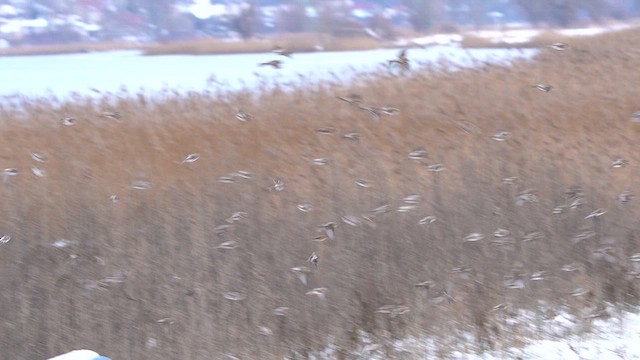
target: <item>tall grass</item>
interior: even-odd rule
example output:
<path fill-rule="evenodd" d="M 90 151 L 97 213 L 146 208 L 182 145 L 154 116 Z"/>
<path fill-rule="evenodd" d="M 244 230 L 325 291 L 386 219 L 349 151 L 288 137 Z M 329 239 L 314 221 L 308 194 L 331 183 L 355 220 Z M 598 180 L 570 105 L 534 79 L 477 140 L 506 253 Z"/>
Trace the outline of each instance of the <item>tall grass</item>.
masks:
<path fill-rule="evenodd" d="M 638 205 L 617 203 L 615 196 L 625 190 L 637 191 L 639 158 L 636 149 L 640 125 L 629 120 L 638 107 L 637 93 L 640 37 L 633 31 L 573 42 L 567 52 L 543 49 L 535 61 L 506 67 L 482 65 L 475 69 L 452 72 L 417 72 L 404 76 L 362 76 L 352 84 L 322 83 L 285 92 L 277 89 L 205 94 L 85 98 L 71 100 L 25 99 L 18 104 L 0 103 L 0 167 L 20 170 L 0 186 L 0 233 L 11 235 L 11 242 L 0 246 L 0 358 L 41 359 L 75 348 L 92 348 L 115 359 L 210 359 L 229 353 L 245 358 L 304 358 L 333 344 L 333 358 L 355 358 L 362 345 L 362 330 L 390 357 L 414 357 L 392 347 L 392 340 L 429 334 L 442 341 L 439 356 L 447 353 L 447 339 L 461 329 L 477 334 L 471 348 L 488 348 L 503 340 L 517 342 L 518 328 L 503 329 L 507 317 L 517 309 L 567 308 L 581 316 L 606 302 L 637 303 L 638 285 L 627 273 L 634 269 L 627 257 L 638 251 Z M 401 113 L 376 120 L 335 97 L 358 92 L 368 105 L 397 107 Z M 569 187 L 582 187 L 587 204 L 555 216 L 551 209 L 568 202 L 564 192 Z M 345 215 L 359 216 L 387 203 L 391 211 L 353 228 L 340 220 Z M 314 242 L 319 224 L 338 222 L 335 241 Z M 408 194 L 421 194 L 421 202 L 407 214 L 395 211 Z M 494 230 L 508 228 L 514 241 L 504 246 L 492 245 Z M 376 312 L 383 305 L 406 305 L 411 312 L 394 317 Z M 226 184 L 217 179 L 240 170 L 251 171 L 256 176 Z M 504 276 L 525 276 L 524 289 L 505 289 Z M 305 286 L 289 268 L 303 265 L 312 269 Z M 538 201 L 517 205 L 517 194 L 534 188 Z M 421 145 L 429 151 L 425 161 L 408 160 L 408 153 Z M 239 210 L 248 214 L 223 232 L 218 227 Z M 609 262 L 593 256 L 593 251 L 605 245 L 614 248 Z M 154 184 L 149 190 L 131 189 L 132 181 L 144 179 Z M 315 287 L 327 287 L 326 300 L 305 293 Z M 544 281 L 529 281 L 531 273 L 542 270 L 551 272 Z M 239 109 L 254 115 L 251 121 L 241 123 L 234 117 Z M 583 219 L 597 207 L 608 211 L 595 221 Z M 611 163 L 620 156 L 630 161 L 627 167 L 612 170 Z M 476 243 L 462 242 L 469 233 L 483 233 L 484 239 Z M 540 81 L 555 87 L 545 94 L 531 86 Z M 239 292 L 244 299 L 235 303 L 224 298 L 226 292 Z M 340 137 L 353 130 L 362 134 L 358 143 Z M 287 185 L 283 191 L 268 190 L 276 177 Z M 123 117 L 118 121 L 101 116 L 102 111 L 118 111 Z M 38 166 L 48 173 L 42 179 L 31 174 L 29 166 Z M 592 229 L 595 235 L 575 243 L 574 236 Z M 504 143 L 491 139 L 500 130 L 511 135 Z M 201 154 L 195 163 L 180 163 L 190 152 Z M 326 166 L 311 165 L 311 158 L 330 157 Z M 320 257 L 317 268 L 305 261 L 313 251 Z M 295 207 L 301 203 L 313 204 L 313 211 L 304 214 Z M 413 285 L 431 279 L 435 286 L 426 291 Z M 45 163 L 35 163 L 30 151 L 47 155 Z M 590 291 L 579 298 L 569 295 L 578 286 Z M 438 217 L 431 225 L 417 225 L 428 214 Z M 239 245 L 229 251 L 216 247 L 229 240 Z M 61 117 L 76 117 L 75 126 L 62 126 Z M 334 126 L 335 135 L 319 134 L 315 129 Z M 443 172 L 429 172 L 425 165 L 444 164 Z M 534 241 L 522 241 L 533 230 L 543 235 Z M 491 310 L 502 302 L 513 306 L 505 312 Z M 579 271 L 561 272 L 562 266 L 574 263 Z M 62 238 L 71 244 L 59 249 L 51 245 Z M 277 307 L 289 307 L 284 317 L 272 313 Z M 368 179 L 370 188 L 357 187 L 356 179 Z M 470 133 L 460 130 L 462 122 L 477 128 Z M 503 184 L 504 178 L 518 176 L 514 185 Z M 107 277 L 123 275 L 123 282 L 109 282 Z M 270 328 L 271 335 L 260 335 L 259 327 Z"/>
<path fill-rule="evenodd" d="M 263 39 L 251 39 L 243 41 L 209 38 L 149 44 L 140 44 L 114 41 L 108 42 L 44 45 L 18 46 L 0 50 L 0 56 L 21 56 L 67 54 L 105 51 L 126 50 L 140 50 L 147 55 L 174 55 L 178 54 L 197 55 L 226 54 L 254 53 L 269 52 L 277 46 L 283 47 L 294 52 L 337 51 L 347 51 L 368 50 L 393 45 L 383 43 L 370 37 L 362 36 L 341 37 L 324 34 L 300 33 L 302 34 L 282 34 L 275 38 Z"/>
<path fill-rule="evenodd" d="M 72 54 L 77 53 L 122 50 L 133 50 L 146 47 L 143 45 L 121 41 L 107 41 L 109 42 L 89 43 L 55 44 L 51 45 L 23 45 L 0 49 L 0 56 L 22 56 L 45 55 Z"/>
<path fill-rule="evenodd" d="M 300 33 L 302 34 L 283 34 L 273 39 L 253 39 L 242 41 L 228 41 L 211 38 L 188 41 L 182 41 L 150 45 L 145 48 L 145 55 L 166 55 L 181 54 L 198 55 L 221 54 L 252 53 L 269 52 L 277 46 L 283 47 L 294 52 L 335 51 L 348 51 L 367 50 L 379 48 L 384 45 L 379 41 L 365 36 L 341 37 L 324 34 Z"/>

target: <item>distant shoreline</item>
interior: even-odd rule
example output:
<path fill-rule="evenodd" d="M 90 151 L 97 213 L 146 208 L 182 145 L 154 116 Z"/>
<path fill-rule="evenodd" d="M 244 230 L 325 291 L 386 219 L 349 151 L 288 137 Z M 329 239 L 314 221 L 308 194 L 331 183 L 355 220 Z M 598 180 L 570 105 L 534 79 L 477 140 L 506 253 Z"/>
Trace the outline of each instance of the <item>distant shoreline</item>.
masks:
<path fill-rule="evenodd" d="M 353 51 L 404 47 L 408 48 L 441 45 L 453 45 L 465 48 L 533 48 L 542 47 L 554 42 L 570 42 L 574 38 L 588 37 L 608 32 L 619 31 L 639 26 L 636 22 L 628 23 L 615 23 L 572 29 L 554 29 L 517 27 L 491 28 L 447 34 L 406 35 L 393 40 L 384 40 L 370 36 L 337 37 L 325 34 L 308 33 L 292 34 L 283 34 L 277 37 L 242 40 L 230 40 L 215 38 L 210 38 L 143 44 L 121 41 L 42 45 L 27 45 L 0 49 L 0 56 L 28 56 L 81 53 L 128 50 L 140 50 L 145 55 L 153 56 L 164 55 L 203 55 L 265 53 L 272 51 L 274 47 L 281 46 L 295 53 L 303 53 L 325 51 Z"/>

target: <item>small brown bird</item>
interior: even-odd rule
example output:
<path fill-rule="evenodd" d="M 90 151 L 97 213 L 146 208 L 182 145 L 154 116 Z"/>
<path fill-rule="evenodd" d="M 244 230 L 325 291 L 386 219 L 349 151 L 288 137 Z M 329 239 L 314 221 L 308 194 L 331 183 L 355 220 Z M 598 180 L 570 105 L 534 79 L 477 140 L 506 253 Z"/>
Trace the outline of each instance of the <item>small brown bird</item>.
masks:
<path fill-rule="evenodd" d="M 66 126 L 72 126 L 76 124 L 77 122 L 77 120 L 75 118 L 71 117 L 67 117 L 62 119 L 62 124 Z"/>
<path fill-rule="evenodd" d="M 407 49 L 402 49 L 399 53 L 396 59 L 389 60 L 388 63 L 390 67 L 394 65 L 396 65 L 400 66 L 402 70 L 409 70 L 410 65 L 409 64 L 409 60 L 407 56 L 406 57 Z"/>
<path fill-rule="evenodd" d="M 281 69 L 282 67 L 282 61 L 278 60 L 271 60 L 273 61 L 263 62 L 265 63 L 260 63 L 259 66 L 270 66 L 274 68 L 275 69 Z"/>
<path fill-rule="evenodd" d="M 309 262 L 315 265 L 316 269 L 317 268 L 319 259 L 315 252 L 313 252 L 309 257 L 307 260 L 307 262 Z"/>
<path fill-rule="evenodd" d="M 318 231 L 323 232 L 324 232 L 327 237 L 331 240 L 335 240 L 335 230 L 337 226 L 337 224 L 333 222 L 329 222 L 327 223 L 322 225 L 318 227 Z"/>
<path fill-rule="evenodd" d="M 565 43 L 561 42 L 557 42 L 549 45 L 550 48 L 557 51 L 563 51 L 568 49 L 569 47 L 569 45 Z"/>
<path fill-rule="evenodd" d="M 105 111 L 100 114 L 101 118 L 102 117 L 114 120 L 120 120 L 122 119 L 122 115 L 119 112 Z"/>
<path fill-rule="evenodd" d="M 236 119 L 242 122 L 246 122 L 252 119 L 254 117 L 250 114 L 239 110 L 237 114 L 236 115 Z"/>
<path fill-rule="evenodd" d="M 531 86 L 543 92 L 548 92 L 552 90 L 553 88 L 553 86 L 546 84 L 541 83 Z"/>
<path fill-rule="evenodd" d="M 278 55 L 284 56 L 290 58 L 291 58 L 292 53 L 290 50 L 283 48 L 279 46 L 275 46 L 272 51 L 274 53 Z"/>
<path fill-rule="evenodd" d="M 306 292 L 306 295 L 315 295 L 319 297 L 320 299 L 325 300 L 326 298 L 326 292 L 328 289 L 324 287 L 318 287 L 320 288 L 315 288 L 310 291 Z"/>
<path fill-rule="evenodd" d="M 381 109 L 378 108 L 373 106 L 364 106 L 360 105 L 359 104 L 358 109 L 369 114 L 373 120 L 377 121 L 380 120 L 381 116 Z"/>
<path fill-rule="evenodd" d="M 347 103 L 350 105 L 357 107 L 361 104 L 363 99 L 361 95 L 359 94 L 355 94 L 355 93 L 344 97 L 340 96 L 337 97 L 338 99 Z"/>

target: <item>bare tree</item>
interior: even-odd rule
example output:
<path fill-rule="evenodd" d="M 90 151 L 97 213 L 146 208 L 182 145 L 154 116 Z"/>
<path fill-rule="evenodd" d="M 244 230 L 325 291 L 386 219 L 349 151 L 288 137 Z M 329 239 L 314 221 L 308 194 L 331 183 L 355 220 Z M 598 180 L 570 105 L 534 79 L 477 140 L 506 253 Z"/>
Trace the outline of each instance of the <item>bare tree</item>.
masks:
<path fill-rule="evenodd" d="M 171 22 L 175 0 L 131 0 L 128 5 L 133 8 L 137 5 L 138 9 L 143 9 L 146 13 L 146 19 L 151 28 L 153 34 L 155 38 L 160 38 L 168 32 L 168 28 Z"/>
<path fill-rule="evenodd" d="M 287 7 L 278 14 L 278 30 L 282 32 L 301 32 L 305 30 L 308 24 L 308 18 L 305 11 L 304 2 L 301 0 L 288 0 Z"/>
<path fill-rule="evenodd" d="M 521 7 L 531 22 L 535 24 L 540 24 L 544 23 L 559 26 L 567 26 L 577 21 L 580 13 L 586 13 L 591 20 L 599 21 L 612 15 L 612 6 L 608 1 L 604 0 L 518 0 L 517 4 Z"/>
<path fill-rule="evenodd" d="M 232 22 L 235 28 L 240 34 L 243 39 L 249 39 L 254 36 L 258 19 L 257 12 L 257 0 L 251 0 L 241 11 L 239 15 Z"/>

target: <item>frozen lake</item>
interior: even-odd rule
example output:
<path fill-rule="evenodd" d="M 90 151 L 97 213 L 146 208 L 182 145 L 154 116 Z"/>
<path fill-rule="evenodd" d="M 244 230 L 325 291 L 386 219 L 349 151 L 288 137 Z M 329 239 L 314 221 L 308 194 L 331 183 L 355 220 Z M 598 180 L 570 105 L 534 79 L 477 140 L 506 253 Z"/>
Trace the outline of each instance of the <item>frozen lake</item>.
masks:
<path fill-rule="evenodd" d="M 233 89 L 256 86 L 261 78 L 270 82 L 293 83 L 304 81 L 314 81 L 336 77 L 347 82 L 350 76 L 359 71 L 371 71 L 380 68 L 381 64 L 396 57 L 399 49 L 380 49 L 367 51 L 303 53 L 293 55 L 293 59 L 283 58 L 283 69 L 277 70 L 267 67 L 258 67 L 257 64 L 279 58 L 271 53 L 198 56 L 182 55 L 160 56 L 144 56 L 138 51 L 124 51 L 40 56 L 0 57 L 0 96 L 21 95 L 29 97 L 52 95 L 64 97 L 73 92 L 84 94 L 98 93 L 91 89 L 103 92 L 117 92 L 125 88 L 133 93 L 141 90 L 150 93 L 169 88 L 181 91 L 201 91 L 208 87 L 207 80 L 213 75 L 223 87 Z M 514 59 L 531 57 L 537 50 L 479 49 L 467 50 L 454 47 L 439 46 L 422 49 L 409 49 L 408 55 L 413 64 L 434 64 L 443 59 L 456 66 L 471 66 L 478 61 L 496 63 L 507 63 Z"/>

